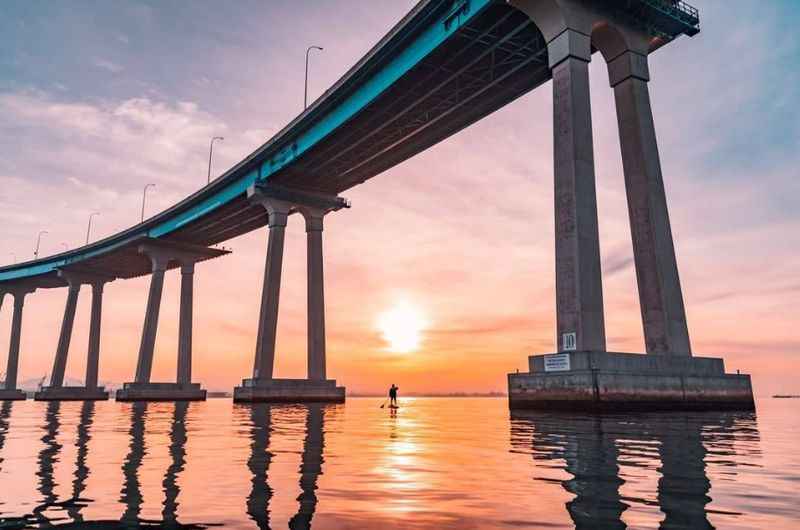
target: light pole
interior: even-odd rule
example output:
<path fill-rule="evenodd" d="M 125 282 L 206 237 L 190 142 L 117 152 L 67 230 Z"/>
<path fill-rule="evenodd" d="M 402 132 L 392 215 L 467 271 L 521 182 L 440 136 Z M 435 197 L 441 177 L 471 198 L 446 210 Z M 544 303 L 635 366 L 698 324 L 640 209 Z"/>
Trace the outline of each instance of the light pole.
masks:
<path fill-rule="evenodd" d="M 88 222 L 87 232 L 86 239 L 86 245 L 90 244 L 89 243 L 90 237 L 90 232 L 92 225 L 92 220 L 94 216 L 99 215 L 100 215 L 100 212 L 92 212 L 89 217 Z"/>
<path fill-rule="evenodd" d="M 143 192 L 142 206 L 141 215 L 141 222 L 145 221 L 144 220 L 145 207 L 147 192 L 150 187 L 155 187 L 155 184 L 151 183 L 149 183 L 145 185 Z"/>
<path fill-rule="evenodd" d="M 209 156 L 208 167 L 208 177 L 207 184 L 210 184 L 210 179 L 212 159 L 213 147 L 214 141 L 217 140 L 223 141 L 225 137 L 217 136 L 213 136 L 210 142 Z"/>
<path fill-rule="evenodd" d="M 304 111 L 307 107 L 308 91 L 308 72 L 309 54 L 312 49 L 322 51 L 323 49 L 322 47 L 313 45 L 308 47 L 306 51 L 305 66 L 305 74 L 304 97 Z"/>
<path fill-rule="evenodd" d="M 34 259 L 38 259 L 40 244 L 42 235 L 47 234 L 49 233 L 45 230 L 41 230 L 43 231 L 40 231 L 37 238 L 37 242 L 34 254 Z"/>

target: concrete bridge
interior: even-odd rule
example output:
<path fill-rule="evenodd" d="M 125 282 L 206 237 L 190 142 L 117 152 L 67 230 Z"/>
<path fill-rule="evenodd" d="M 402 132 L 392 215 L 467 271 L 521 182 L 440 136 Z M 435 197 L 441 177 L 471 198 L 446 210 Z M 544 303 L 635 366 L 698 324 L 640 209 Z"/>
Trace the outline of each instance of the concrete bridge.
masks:
<path fill-rule="evenodd" d="M 0 398 L 14 399 L 25 397 L 16 387 L 23 308 L 26 296 L 40 289 L 67 288 L 67 302 L 49 386 L 37 394 L 37 399 L 104 399 L 108 394 L 97 385 L 103 286 L 106 282 L 150 274 L 151 282 L 135 377 L 116 396 L 119 400 L 205 399 L 205 391 L 191 378 L 193 273 L 195 264 L 225 255 L 212 245 L 267 225 L 269 234 L 253 373 L 233 394 L 236 401 L 344 401 L 344 389 L 326 375 L 322 237 L 324 216 L 351 205 L 338 195 L 444 139 L 552 79 L 554 123 L 557 343 L 560 352 L 590 352 L 610 365 L 617 361 L 606 350 L 593 154 L 588 66 L 596 50 L 608 64 L 609 82 L 614 89 L 647 354 L 664 358 L 691 357 L 677 366 L 682 394 L 633 386 L 633 393 L 648 392 L 656 401 L 685 402 L 686 373 L 697 374 L 691 351 L 648 93 L 648 55 L 680 36 L 699 32 L 698 11 L 679 0 L 422 0 L 328 91 L 274 137 L 211 184 L 153 218 L 96 243 L 61 254 L 0 269 L 0 301 L 7 293 L 13 297 L 14 309 L 6 379 Z M 308 377 L 302 381 L 273 378 L 285 225 L 292 213 L 305 217 L 308 242 Z M 164 274 L 180 267 L 182 277 L 178 365 L 175 382 L 153 383 L 150 377 Z M 563 401 L 585 394 L 587 384 L 597 386 L 597 379 L 545 372 L 509 376 L 511 403 L 524 406 Z M 85 388 L 62 386 L 77 300 L 83 285 L 91 285 L 93 302 Z M 749 379 L 716 372 L 699 375 L 700 402 L 720 403 L 718 391 L 706 401 L 702 390 L 712 374 L 727 403 L 753 405 Z M 632 370 L 657 378 L 655 365 L 639 362 Z M 569 369 L 570 353 L 546 363 L 560 362 Z M 612 401 L 626 402 L 626 396 L 611 391 Z"/>

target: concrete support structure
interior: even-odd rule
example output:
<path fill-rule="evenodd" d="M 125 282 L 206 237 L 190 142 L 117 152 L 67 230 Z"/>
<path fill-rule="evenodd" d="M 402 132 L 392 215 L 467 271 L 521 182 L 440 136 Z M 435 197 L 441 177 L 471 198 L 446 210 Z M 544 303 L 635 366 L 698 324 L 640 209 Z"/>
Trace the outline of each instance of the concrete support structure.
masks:
<path fill-rule="evenodd" d="M 726 374 L 721 359 L 693 358 L 668 213 L 648 88 L 647 54 L 663 42 L 663 35 L 651 34 L 607 4 L 567 0 L 510 0 L 511 4 L 527 14 L 534 21 L 547 41 L 548 57 L 553 79 L 557 338 L 556 354 L 531 356 L 528 374 L 508 374 L 509 400 L 511 408 L 558 408 L 592 410 L 754 408 L 750 376 Z M 593 153 L 588 66 L 593 48 L 599 50 L 607 61 L 610 84 L 614 91 L 647 356 L 606 352 Z"/>
<path fill-rule="evenodd" d="M 568 29 L 548 43 L 548 54 L 553 77 L 554 132 L 556 286 L 557 333 L 556 338 L 559 351 L 568 349 L 605 350 L 605 336 L 593 147 L 588 66 L 591 55 L 590 36 Z"/>
<path fill-rule="evenodd" d="M 102 292 L 104 284 L 113 280 L 113 277 L 92 272 L 65 270 L 59 270 L 59 277 L 67 282 L 68 292 L 64 314 L 49 385 L 34 394 L 35 399 L 44 401 L 55 400 L 107 400 L 110 394 L 102 387 L 98 387 L 99 354 L 102 306 Z M 92 286 L 92 301 L 89 340 L 87 351 L 86 375 L 84 386 L 64 386 L 64 380 L 74 323 L 76 309 L 81 286 L 86 284 Z"/>
<path fill-rule="evenodd" d="M 317 209 L 309 209 L 304 211 L 307 236 L 307 315 L 308 331 L 308 378 L 312 380 L 321 381 L 326 379 L 326 352 L 325 329 L 324 286 L 322 236 L 324 211 Z"/>
<path fill-rule="evenodd" d="M 12 323 L 10 338 L 9 352 L 7 362 L 5 381 L 2 389 L 0 389 L 0 400 L 26 400 L 26 394 L 17 388 L 18 370 L 20 350 L 20 344 L 22 329 L 22 321 L 25 296 L 36 289 L 23 286 L 6 291 L 13 295 L 14 300 Z"/>
<path fill-rule="evenodd" d="M 688 328 L 668 212 L 648 88 L 649 74 L 646 56 L 633 51 L 625 51 L 608 63 L 610 83 L 614 91 L 637 278 L 647 354 L 691 355 Z"/>
<path fill-rule="evenodd" d="M 328 213 L 350 205 L 344 199 L 265 185 L 257 185 L 248 190 L 251 201 L 265 209 L 268 216 L 269 236 L 253 375 L 252 379 L 245 379 L 240 387 L 234 388 L 234 400 L 249 402 L 263 401 L 272 402 L 332 401 L 340 402 L 345 400 L 345 388 L 336 386 L 336 381 L 327 379 L 325 345 L 324 288 L 322 240 L 323 217 Z M 305 217 L 307 234 L 308 336 L 308 374 L 306 379 L 274 379 L 273 373 L 285 229 L 289 215 L 296 212 L 301 213 Z"/>
<path fill-rule="evenodd" d="M 228 252 L 181 243 L 152 240 L 139 246 L 139 253 L 147 256 L 151 263 L 151 280 L 141 340 L 135 380 L 125 384 L 116 394 L 117 401 L 189 401 L 206 399 L 206 390 L 201 388 L 199 383 L 192 383 L 193 287 L 195 262 L 219 256 Z M 151 376 L 165 272 L 172 266 L 179 266 L 181 270 L 181 284 L 179 326 L 179 341 L 176 377 L 176 382 L 151 382 Z"/>

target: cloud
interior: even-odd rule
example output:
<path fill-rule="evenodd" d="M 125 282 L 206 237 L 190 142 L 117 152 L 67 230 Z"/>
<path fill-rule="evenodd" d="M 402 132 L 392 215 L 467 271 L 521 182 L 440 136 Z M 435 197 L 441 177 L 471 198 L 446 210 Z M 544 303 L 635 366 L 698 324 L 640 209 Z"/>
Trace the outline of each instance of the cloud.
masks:
<path fill-rule="evenodd" d="M 118 64 L 106 59 L 98 58 L 94 58 L 93 65 L 100 69 L 105 70 L 113 74 L 121 73 L 124 69 L 124 67 Z"/>

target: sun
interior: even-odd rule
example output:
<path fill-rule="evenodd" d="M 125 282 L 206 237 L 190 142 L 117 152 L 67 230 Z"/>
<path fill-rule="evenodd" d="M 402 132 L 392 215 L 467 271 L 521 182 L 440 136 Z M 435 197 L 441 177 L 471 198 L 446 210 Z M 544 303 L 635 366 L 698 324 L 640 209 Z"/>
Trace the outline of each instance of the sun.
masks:
<path fill-rule="evenodd" d="M 389 351 L 403 353 L 415 351 L 419 348 L 421 340 L 421 334 L 426 325 L 425 319 L 420 309 L 407 301 L 396 302 L 392 308 L 378 315 L 377 326 L 384 339 L 389 345 Z"/>

